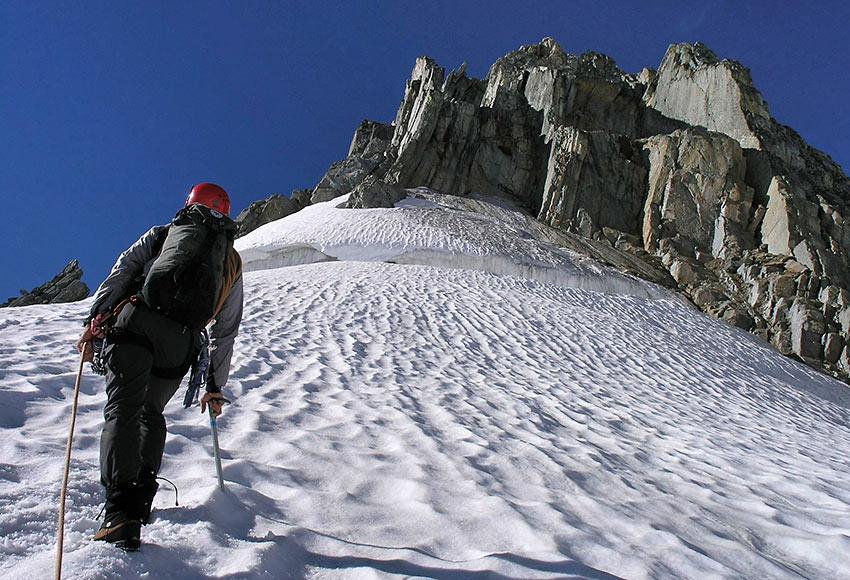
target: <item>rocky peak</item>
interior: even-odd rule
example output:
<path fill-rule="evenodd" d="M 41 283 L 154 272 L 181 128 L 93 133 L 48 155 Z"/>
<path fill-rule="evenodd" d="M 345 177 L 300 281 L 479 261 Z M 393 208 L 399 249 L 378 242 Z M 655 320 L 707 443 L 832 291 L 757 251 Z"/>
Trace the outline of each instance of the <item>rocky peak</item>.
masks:
<path fill-rule="evenodd" d="M 580 55 L 567 54 L 551 39 L 544 39 L 541 43 L 525 46 L 497 61 L 491 68 L 487 78 L 487 87 L 480 105 L 493 108 L 517 108 L 516 100 L 543 113 L 543 122 L 540 128 L 541 134 L 548 140 L 553 129 L 559 125 L 568 125 L 587 130 L 604 129 L 634 135 L 638 132 L 638 116 L 644 87 L 633 77 L 625 74 L 612 59 L 604 55 L 588 51 Z M 610 116 L 609 109 L 612 105 L 620 109 L 632 109 L 632 115 Z"/>
<path fill-rule="evenodd" d="M 467 63 L 463 63 L 458 69 L 451 71 L 444 83 L 442 91 L 445 99 L 469 103 L 475 106 L 480 104 L 487 87 L 486 81 L 478 79 L 471 78 L 466 75 Z"/>
<path fill-rule="evenodd" d="M 762 149 L 758 133 L 758 121 L 770 119 L 769 109 L 758 91 L 754 88 L 749 70 L 733 60 L 721 60 L 709 49 L 700 43 L 694 44 L 672 44 L 665 55 L 653 84 L 644 96 L 646 104 L 667 117 L 729 135 L 739 141 L 744 148 Z"/>
<path fill-rule="evenodd" d="M 25 306 L 37 304 L 60 303 L 74 302 L 87 298 L 90 292 L 88 287 L 81 280 L 83 273 L 77 260 L 72 260 L 66 267 L 49 282 L 35 288 L 30 292 L 20 290 L 21 296 L 12 298 L 3 303 L 0 307 L 10 307 Z"/>
<path fill-rule="evenodd" d="M 576 56 L 567 54 L 553 38 L 544 38 L 540 43 L 523 46 L 499 59 L 492 65 L 487 76 L 488 79 L 496 78 L 506 72 L 511 72 L 510 76 L 515 76 L 515 71 L 528 71 L 534 68 L 565 69 L 571 66 L 576 60 Z"/>
<path fill-rule="evenodd" d="M 695 44 L 683 43 L 674 44 L 669 47 L 662 64 L 669 58 L 675 60 L 678 67 L 684 68 L 693 72 L 706 66 L 711 66 L 719 64 L 720 60 L 714 52 L 704 44 L 700 42 L 693 43 Z"/>
<path fill-rule="evenodd" d="M 399 108 L 393 125 L 396 129 L 393 138 L 392 145 L 401 150 L 405 149 L 410 140 L 410 136 L 422 122 L 425 109 L 427 105 L 434 104 L 441 100 L 445 70 L 429 57 L 418 57 L 410 79 L 407 83 L 403 100 Z"/>
<path fill-rule="evenodd" d="M 625 73 L 616 63 L 612 58 L 606 55 L 590 51 L 583 53 L 576 62 L 574 75 L 579 78 L 590 79 L 612 83 L 631 82 L 633 77 Z"/>
<path fill-rule="evenodd" d="M 368 158 L 383 154 L 392 139 L 393 133 L 393 127 L 382 123 L 368 120 L 364 120 L 358 128 L 355 133 L 351 143 L 348 155 Z"/>

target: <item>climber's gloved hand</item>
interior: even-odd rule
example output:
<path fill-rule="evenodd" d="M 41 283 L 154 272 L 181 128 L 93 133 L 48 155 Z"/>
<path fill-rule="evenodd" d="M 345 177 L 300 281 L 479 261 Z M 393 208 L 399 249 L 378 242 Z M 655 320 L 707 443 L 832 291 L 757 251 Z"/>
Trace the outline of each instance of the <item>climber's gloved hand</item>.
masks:
<path fill-rule="evenodd" d="M 77 351 L 81 354 L 85 353 L 83 356 L 83 362 L 92 362 L 94 355 L 94 348 L 92 344 L 93 340 L 102 340 L 106 333 L 106 323 L 111 317 L 111 313 L 102 313 L 95 316 L 86 324 L 85 329 L 76 344 Z"/>
<path fill-rule="evenodd" d="M 201 413 L 205 413 L 207 404 L 208 403 L 212 414 L 212 418 L 216 418 L 222 414 L 222 410 L 224 405 L 231 402 L 223 396 L 220 392 L 206 392 L 200 397 Z"/>

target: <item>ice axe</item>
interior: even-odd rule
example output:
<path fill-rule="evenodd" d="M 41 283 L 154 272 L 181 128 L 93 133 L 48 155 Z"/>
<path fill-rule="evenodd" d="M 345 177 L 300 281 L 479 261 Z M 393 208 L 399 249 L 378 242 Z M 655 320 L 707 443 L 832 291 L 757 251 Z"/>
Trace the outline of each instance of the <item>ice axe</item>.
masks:
<path fill-rule="evenodd" d="M 208 410 L 210 418 L 210 424 L 212 435 L 215 461 L 219 486 L 222 491 L 224 491 L 224 483 L 222 474 L 222 470 L 218 437 L 216 421 L 215 415 L 213 414 L 212 405 L 208 405 Z"/>
<path fill-rule="evenodd" d="M 197 401 L 200 390 L 207 382 L 207 375 L 209 371 L 210 355 L 210 339 L 207 330 L 203 329 L 201 335 L 201 341 L 198 359 L 193 366 L 184 400 L 184 408 L 189 408 Z M 218 480 L 220 489 L 224 489 L 216 420 L 211 404 L 209 407 L 210 426 L 212 432 L 214 452 Z M 220 397 L 222 404 L 231 402 L 224 398 Z"/>

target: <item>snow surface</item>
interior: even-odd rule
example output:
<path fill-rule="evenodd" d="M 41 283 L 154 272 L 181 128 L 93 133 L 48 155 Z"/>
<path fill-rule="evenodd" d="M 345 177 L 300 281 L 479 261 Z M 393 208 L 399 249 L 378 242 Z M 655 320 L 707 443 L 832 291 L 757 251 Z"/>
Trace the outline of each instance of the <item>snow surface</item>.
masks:
<path fill-rule="evenodd" d="M 682 305 L 663 290 L 618 274 L 534 239 L 522 216 L 506 207 L 428 195 L 385 210 L 340 210 L 330 201 L 263 227 L 237 242 L 247 265 L 245 315 L 227 391 L 235 400 L 219 421 L 226 491 L 218 490 L 208 424 L 197 409 L 183 410 L 179 394 L 166 409 L 169 432 L 162 473 L 179 486 L 179 507 L 167 485 L 162 486 L 139 553 L 127 554 L 91 540 L 102 501 L 97 464 L 104 392 L 102 379 L 86 371 L 82 383 L 67 506 L 64 569 L 66 578 L 266 578 L 365 579 L 398 577 L 524 579 L 547 578 L 850 578 L 850 389 L 779 354 L 765 343 Z M 78 357 L 72 347 L 90 301 L 0 310 L 0 575 L 4 578 L 46 578 L 54 575 L 59 493 Z"/>

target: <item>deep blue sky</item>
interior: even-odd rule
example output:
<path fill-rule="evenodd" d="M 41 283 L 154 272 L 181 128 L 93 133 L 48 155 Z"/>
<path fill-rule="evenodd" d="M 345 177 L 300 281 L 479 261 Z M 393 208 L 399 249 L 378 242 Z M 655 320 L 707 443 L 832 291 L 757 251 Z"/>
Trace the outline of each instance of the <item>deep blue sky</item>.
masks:
<path fill-rule="evenodd" d="M 362 119 L 392 122 L 417 55 L 429 55 L 449 71 L 467 60 L 469 75 L 483 79 L 494 60 L 519 47 L 552 36 L 569 52 L 597 51 L 611 56 L 628 73 L 658 67 L 669 43 L 703 41 L 721 57 L 735 59 L 747 66 L 777 120 L 796 129 L 810 143 L 850 169 L 850 119 L 846 110 L 850 84 L 849 4 L 843 0 L 823 2 L 711 1 L 559 2 L 473 1 L 303 2 L 148 2 L 4 0 L 0 5 L 0 187 L 5 220 L 0 232 L 0 301 L 47 281 L 73 258 L 79 259 L 93 291 L 121 252 L 152 224 L 167 222 L 181 205 L 192 183 L 215 181 L 230 191 L 234 216 L 254 200 L 315 185 L 331 163 L 344 158 L 354 131 Z"/>

